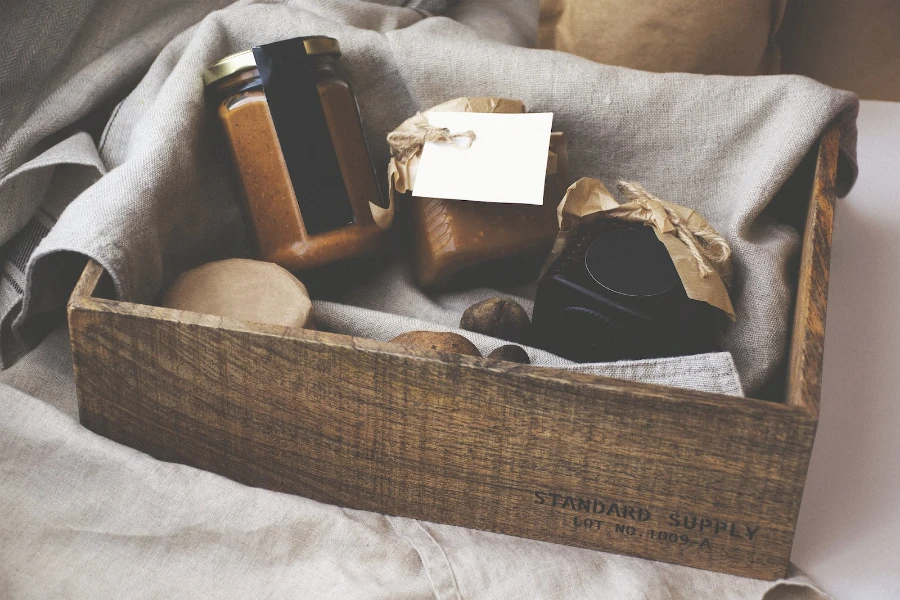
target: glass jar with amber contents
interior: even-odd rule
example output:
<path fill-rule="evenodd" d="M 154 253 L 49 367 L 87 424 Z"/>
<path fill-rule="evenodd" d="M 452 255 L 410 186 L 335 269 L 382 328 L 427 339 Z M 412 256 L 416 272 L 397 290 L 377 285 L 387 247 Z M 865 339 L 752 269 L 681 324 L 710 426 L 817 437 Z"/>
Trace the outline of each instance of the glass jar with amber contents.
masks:
<path fill-rule="evenodd" d="M 365 138 L 355 97 L 350 87 L 334 68 L 340 55 L 339 43 L 331 37 L 315 36 L 279 41 L 229 56 L 207 68 L 203 77 L 209 93 L 213 95 L 244 193 L 249 220 L 255 232 L 262 258 L 294 271 L 310 270 L 343 259 L 371 254 L 383 246 L 386 229 L 390 226 L 392 211 L 384 205 Z"/>

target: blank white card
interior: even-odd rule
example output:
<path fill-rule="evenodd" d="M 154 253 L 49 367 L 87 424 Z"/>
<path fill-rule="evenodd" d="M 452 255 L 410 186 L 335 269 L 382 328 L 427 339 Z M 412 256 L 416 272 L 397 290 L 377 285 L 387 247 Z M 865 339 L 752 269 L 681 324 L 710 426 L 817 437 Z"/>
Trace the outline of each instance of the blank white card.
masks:
<path fill-rule="evenodd" d="M 451 134 L 472 130 L 475 134 L 475 140 L 469 148 L 463 143 L 426 142 L 422 151 L 412 193 L 416 196 L 498 203 L 542 205 L 553 113 L 498 114 L 494 113 L 434 112 L 426 115 L 430 125 L 448 128 Z"/>

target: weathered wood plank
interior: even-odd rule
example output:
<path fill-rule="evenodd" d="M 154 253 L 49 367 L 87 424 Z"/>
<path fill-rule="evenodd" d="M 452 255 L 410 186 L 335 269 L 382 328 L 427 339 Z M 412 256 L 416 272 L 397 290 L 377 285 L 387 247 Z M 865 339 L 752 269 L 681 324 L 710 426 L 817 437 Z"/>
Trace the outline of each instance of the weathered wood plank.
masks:
<path fill-rule="evenodd" d="M 92 299 L 72 305 L 71 324 L 79 368 L 81 422 L 96 432 L 159 457 L 213 471 L 247 484 L 293 493 L 336 504 L 768 578 L 782 577 L 789 555 L 802 478 L 815 424 L 802 410 L 778 404 L 642 384 L 403 347 L 318 332 L 304 332 L 292 337 L 213 317 Z M 693 530 L 672 525 L 674 513 L 699 523 Z"/>
<path fill-rule="evenodd" d="M 814 419 L 818 418 L 824 351 L 824 341 L 829 271 L 835 200 L 835 184 L 839 151 L 840 131 L 833 126 L 825 135 L 820 145 L 812 193 L 810 199 L 803 242 L 788 366 L 786 400 L 789 405 L 804 407 Z"/>

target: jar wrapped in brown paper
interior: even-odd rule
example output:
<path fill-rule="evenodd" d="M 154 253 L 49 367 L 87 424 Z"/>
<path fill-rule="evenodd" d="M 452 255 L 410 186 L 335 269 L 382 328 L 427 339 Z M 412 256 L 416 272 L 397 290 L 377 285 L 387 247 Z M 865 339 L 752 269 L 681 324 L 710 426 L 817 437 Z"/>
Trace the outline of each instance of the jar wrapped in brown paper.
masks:
<path fill-rule="evenodd" d="M 538 266 L 551 247 L 557 233 L 556 208 L 565 191 L 567 183 L 567 159 L 565 139 L 561 132 L 552 132 L 550 141 L 543 206 L 486 203 L 407 196 L 403 204 L 412 231 L 414 272 L 417 283 L 424 288 L 442 287 L 479 278 L 520 273 L 536 275 Z M 468 132 L 452 133 L 427 127 L 427 113 L 435 112 L 524 113 L 526 108 L 521 101 L 501 98 L 475 97 L 456 99 L 443 103 L 410 118 L 388 136 L 394 155 L 388 166 L 389 192 L 392 203 L 395 193 L 406 194 L 413 189 L 421 148 L 426 141 L 447 141 L 466 136 Z"/>

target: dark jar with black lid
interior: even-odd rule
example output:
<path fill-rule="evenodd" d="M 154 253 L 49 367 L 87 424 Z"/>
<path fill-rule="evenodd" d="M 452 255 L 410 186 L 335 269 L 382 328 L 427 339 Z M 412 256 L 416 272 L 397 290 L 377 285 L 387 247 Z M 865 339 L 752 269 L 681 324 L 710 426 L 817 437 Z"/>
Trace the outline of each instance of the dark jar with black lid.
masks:
<path fill-rule="evenodd" d="M 650 227 L 640 224 L 600 219 L 579 226 L 563 251 L 539 281 L 533 314 L 534 345 L 576 362 L 596 362 L 684 355 L 710 352 L 718 349 L 718 310 L 706 303 L 688 298 L 671 258 Z"/>

